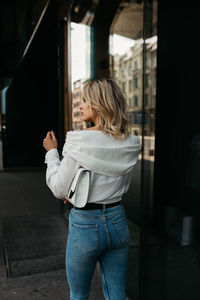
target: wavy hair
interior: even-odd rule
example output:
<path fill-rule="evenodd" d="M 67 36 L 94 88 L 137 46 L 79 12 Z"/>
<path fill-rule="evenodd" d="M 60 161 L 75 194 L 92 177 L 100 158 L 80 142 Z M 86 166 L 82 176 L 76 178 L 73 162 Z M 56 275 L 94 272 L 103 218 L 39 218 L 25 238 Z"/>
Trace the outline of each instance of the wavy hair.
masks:
<path fill-rule="evenodd" d="M 95 110 L 98 115 L 99 119 L 99 129 L 103 132 L 108 134 L 112 134 L 115 138 L 125 138 L 129 136 L 128 128 L 127 109 L 127 105 L 125 97 L 123 92 L 116 82 L 112 79 L 102 78 L 104 79 L 99 79 L 91 81 L 86 83 L 83 89 L 83 96 L 88 102 L 90 109 Z"/>

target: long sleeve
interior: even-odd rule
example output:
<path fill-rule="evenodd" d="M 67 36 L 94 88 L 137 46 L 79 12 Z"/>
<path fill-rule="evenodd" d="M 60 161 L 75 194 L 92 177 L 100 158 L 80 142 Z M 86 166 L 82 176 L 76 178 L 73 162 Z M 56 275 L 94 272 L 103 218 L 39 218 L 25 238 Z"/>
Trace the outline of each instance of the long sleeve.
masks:
<path fill-rule="evenodd" d="M 56 198 L 61 199 L 67 196 L 72 181 L 79 167 L 79 163 L 69 156 L 67 155 L 66 154 L 60 162 L 59 154 L 57 150 L 58 149 L 52 149 L 46 153 L 45 160 L 46 165 L 47 163 L 46 178 L 46 182 L 48 186 L 49 187 Z"/>

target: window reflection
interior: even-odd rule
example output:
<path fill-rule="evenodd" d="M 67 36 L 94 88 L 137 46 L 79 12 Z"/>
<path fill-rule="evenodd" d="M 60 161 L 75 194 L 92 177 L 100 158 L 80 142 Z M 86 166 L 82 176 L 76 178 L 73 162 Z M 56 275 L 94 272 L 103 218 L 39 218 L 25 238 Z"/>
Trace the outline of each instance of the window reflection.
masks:
<path fill-rule="evenodd" d="M 72 126 L 73 130 L 82 130 L 86 128 L 86 123 L 81 120 L 80 112 L 79 108 L 81 104 L 82 98 L 82 92 L 83 86 L 86 81 L 91 78 L 91 37 L 91 27 L 86 25 L 82 24 L 71 23 L 72 49 L 72 108 Z"/>
<path fill-rule="evenodd" d="M 142 109 L 142 64 L 143 54 L 142 41 L 140 38 L 138 41 L 127 38 L 125 40 L 122 36 L 118 35 L 117 39 L 113 40 L 113 66 L 114 70 L 113 74 L 114 79 L 118 82 L 121 87 L 126 94 L 128 107 L 129 131 L 131 133 L 135 133 L 141 136 L 142 132 L 141 122 L 139 120 L 139 115 Z M 130 46 L 132 40 L 132 45 L 128 49 L 124 48 L 124 53 L 118 54 L 121 42 Z"/>
<path fill-rule="evenodd" d="M 157 36 L 155 36 L 146 40 L 146 51 L 144 83 L 145 88 L 144 93 L 144 99 L 145 113 L 142 112 L 143 108 L 143 78 L 142 74 L 143 66 L 143 39 L 136 40 L 126 39 L 130 41 L 126 44 L 128 45 L 131 41 L 135 44 L 120 55 L 116 53 L 113 56 L 113 76 L 126 94 L 128 107 L 129 131 L 140 136 L 142 135 L 142 121 L 145 125 L 145 135 L 152 137 L 148 139 L 145 149 L 145 158 L 149 160 L 148 153 L 152 156 L 154 145 L 155 125 L 155 110 L 156 88 L 156 64 L 157 42 Z M 120 47 L 120 43 L 125 41 L 123 37 L 120 36 L 112 42 L 113 48 L 113 53 L 117 52 Z"/>
<path fill-rule="evenodd" d="M 147 21 L 143 20 L 144 12 L 144 8 L 143 1 L 140 2 L 132 0 L 127 3 L 127 1 L 122 2 L 111 27 L 110 38 L 110 71 L 111 75 L 118 83 L 123 90 L 126 96 L 128 109 L 129 132 L 136 135 L 140 138 L 143 150 L 140 156 L 134 172 L 130 189 L 124 197 L 124 203 L 128 219 L 131 234 L 130 261 L 130 267 L 128 271 L 127 287 L 131 294 L 137 298 L 137 294 L 139 293 L 137 284 L 139 275 L 136 270 L 139 270 L 138 259 L 139 255 L 140 237 L 143 211 L 144 208 L 141 202 L 142 197 L 148 204 L 148 214 L 152 215 L 153 199 L 153 184 L 155 137 L 155 118 L 156 96 L 156 67 L 157 45 L 156 25 L 157 23 L 157 6 L 156 1 L 153 1 L 146 12 L 148 15 Z M 144 26 L 149 27 L 145 29 L 147 34 L 144 39 Z M 142 169 L 142 161 L 144 170 L 143 178 L 141 177 Z M 143 195 L 141 195 L 141 184 L 143 191 Z"/>
<path fill-rule="evenodd" d="M 124 1 L 121 5 L 121 9 L 117 13 L 111 28 L 110 41 L 110 71 L 111 75 L 118 83 L 125 93 L 127 101 L 129 126 L 129 132 L 138 136 L 142 142 L 143 101 L 143 40 L 142 36 L 143 28 L 143 3 L 136 3 L 136 1 L 130 1 L 129 4 Z M 131 296 L 137 297 L 139 292 L 138 289 L 139 254 L 140 238 L 140 206 L 141 192 L 140 188 L 141 184 L 141 156 L 135 168 L 130 188 L 128 192 L 124 197 L 124 205 L 126 210 L 131 237 L 131 242 L 129 258 L 127 284 L 127 289 Z"/>

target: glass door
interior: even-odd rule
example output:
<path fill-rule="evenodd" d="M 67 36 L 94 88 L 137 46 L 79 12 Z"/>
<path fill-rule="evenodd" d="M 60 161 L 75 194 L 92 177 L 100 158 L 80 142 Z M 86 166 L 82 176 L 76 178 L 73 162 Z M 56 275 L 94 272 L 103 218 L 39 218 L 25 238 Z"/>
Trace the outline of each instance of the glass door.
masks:
<path fill-rule="evenodd" d="M 127 283 L 127 295 L 136 299 L 145 299 L 142 291 L 144 287 L 145 283 L 144 277 L 146 273 L 146 261 L 147 251 L 146 244 L 155 242 L 152 234 L 149 241 L 145 227 L 152 217 L 153 200 L 154 166 L 155 144 L 155 119 L 156 97 L 156 68 L 157 46 L 157 1 L 133 1 L 122 1 L 113 21 L 110 31 L 110 76 L 116 80 L 123 90 L 126 96 L 128 107 L 129 129 L 130 133 L 137 135 L 140 139 L 142 149 L 134 173 L 130 189 L 124 198 L 124 205 L 126 210 L 131 236 L 131 244 L 129 254 L 128 274 Z"/>

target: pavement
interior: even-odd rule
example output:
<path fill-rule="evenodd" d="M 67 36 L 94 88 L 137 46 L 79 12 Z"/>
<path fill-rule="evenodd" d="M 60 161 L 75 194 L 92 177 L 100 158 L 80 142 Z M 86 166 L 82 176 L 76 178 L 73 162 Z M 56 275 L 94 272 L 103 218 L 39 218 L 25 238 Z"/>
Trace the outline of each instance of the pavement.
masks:
<path fill-rule="evenodd" d="M 0 171 L 0 300 L 27 300 L 31 299 L 65 300 L 69 299 L 69 288 L 64 266 L 64 255 L 68 224 L 66 218 L 67 212 L 63 212 L 61 201 L 56 199 L 46 185 L 45 180 L 45 169 L 41 169 Z M 92 282 L 91 291 L 89 300 L 103 300 L 101 281 L 97 266 Z"/>

